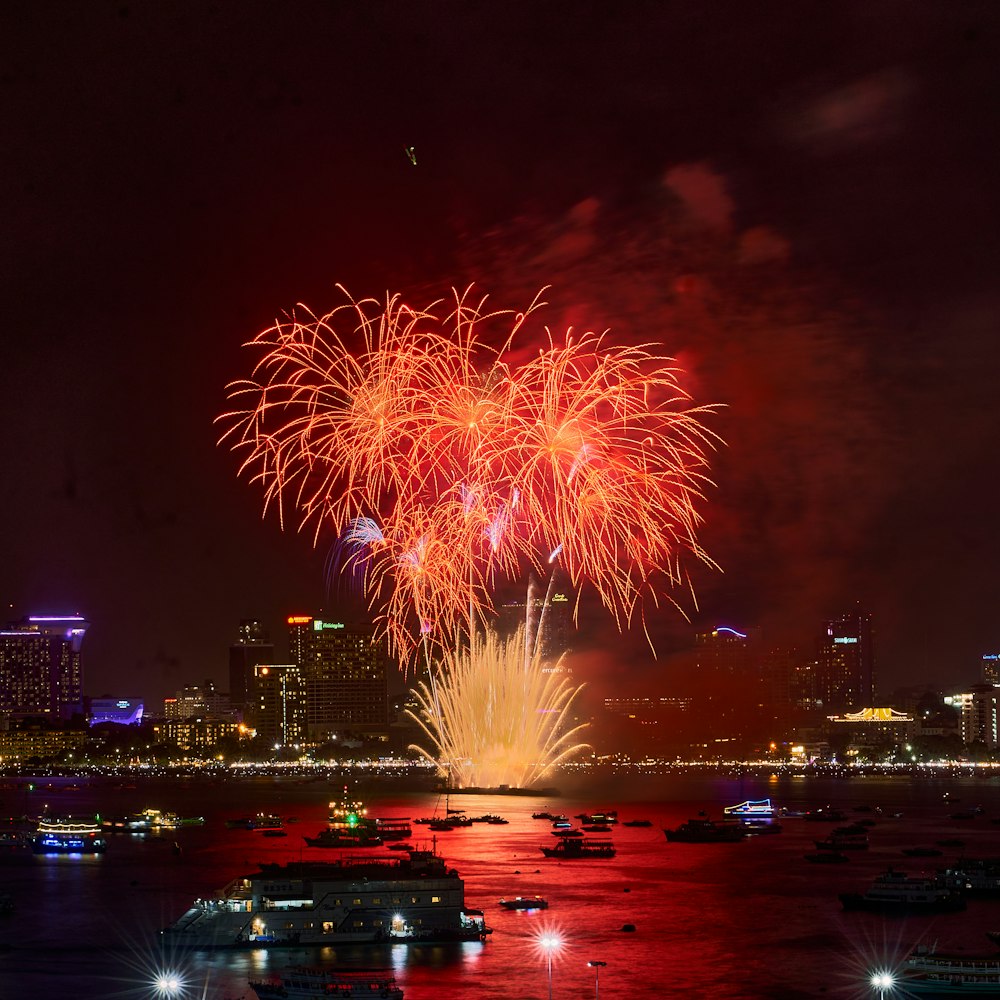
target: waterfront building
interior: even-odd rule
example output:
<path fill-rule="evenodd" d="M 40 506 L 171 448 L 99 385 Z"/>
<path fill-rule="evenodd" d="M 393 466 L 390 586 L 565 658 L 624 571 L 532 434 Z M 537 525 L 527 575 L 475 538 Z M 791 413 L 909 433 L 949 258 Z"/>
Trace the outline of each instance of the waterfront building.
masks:
<path fill-rule="evenodd" d="M 1000 692 L 993 685 L 974 685 L 968 692 L 945 696 L 944 702 L 958 710 L 960 717 L 960 728 L 962 740 L 967 746 L 980 742 L 991 751 L 998 748 L 998 703 Z"/>
<path fill-rule="evenodd" d="M 816 671 L 816 699 L 826 712 L 856 711 L 875 702 L 875 671 L 874 636 L 871 615 L 860 610 L 856 610 L 823 623 L 817 648 Z"/>
<path fill-rule="evenodd" d="M 849 754 L 868 748 L 895 746 L 911 739 L 918 728 L 916 718 L 911 713 L 898 711 L 890 707 L 867 707 L 858 711 L 828 716 L 829 731 L 836 744 L 847 744 Z"/>
<path fill-rule="evenodd" d="M 40 615 L 25 618 L 0 630 L 0 714 L 8 714 L 14 718 L 40 717 L 65 720 L 83 712 L 83 676 L 81 660 L 81 644 L 90 624 L 80 615 Z"/>
<path fill-rule="evenodd" d="M 84 745 L 88 738 L 88 732 L 82 728 L 70 728 L 42 724 L 22 725 L 17 727 L 0 731 L 0 763 L 22 763 L 35 758 L 46 760 L 55 758 L 67 753 L 77 753 Z"/>
<path fill-rule="evenodd" d="M 253 689 L 254 669 L 259 666 L 273 664 L 275 660 L 275 650 L 266 630 L 260 621 L 253 619 L 243 619 L 240 623 L 236 642 L 229 647 L 229 693 L 230 703 L 235 710 L 243 712 L 254 705 L 255 693 Z"/>
<path fill-rule="evenodd" d="M 134 698 L 99 698 L 91 699 L 88 717 L 89 726 L 93 726 L 105 723 L 113 723 L 123 725 L 140 725 L 143 719 L 144 705 L 142 700 Z"/>
<path fill-rule="evenodd" d="M 310 740 L 324 740 L 335 734 L 347 732 L 386 736 L 388 731 L 387 657 L 384 642 L 376 638 L 371 623 L 326 620 L 309 616 L 293 616 L 288 619 L 291 657 L 300 668 L 305 686 L 306 721 Z"/>
<path fill-rule="evenodd" d="M 274 746 L 294 745 L 305 741 L 307 732 L 306 723 L 306 688 L 302 668 L 297 664 L 272 664 L 255 667 L 254 685 L 255 699 L 252 716 L 252 722 L 258 735 Z"/>
<path fill-rule="evenodd" d="M 173 744 L 183 751 L 203 751 L 213 747 L 224 738 L 240 739 L 247 735 L 246 726 L 232 719 L 218 718 L 186 717 L 182 718 L 163 719 L 152 726 L 156 742 Z"/>
<path fill-rule="evenodd" d="M 173 696 L 164 699 L 163 717 L 167 719 L 185 719 L 208 716 L 231 719 L 235 717 L 228 694 L 218 691 L 213 681 L 207 679 L 202 685 L 186 685 Z"/>

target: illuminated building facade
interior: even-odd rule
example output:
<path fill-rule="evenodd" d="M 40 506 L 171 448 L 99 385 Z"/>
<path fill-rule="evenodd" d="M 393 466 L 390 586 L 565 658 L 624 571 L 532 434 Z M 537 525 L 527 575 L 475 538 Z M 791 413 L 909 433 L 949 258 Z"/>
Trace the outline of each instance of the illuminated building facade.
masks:
<path fill-rule="evenodd" d="M 238 739 L 245 735 L 245 727 L 233 720 L 203 718 L 189 718 L 167 719 L 153 725 L 154 736 L 157 742 L 175 744 L 181 751 L 202 750 L 212 749 L 222 738 L 233 738 Z"/>
<path fill-rule="evenodd" d="M 976 743 L 983 743 L 990 751 L 998 748 L 998 703 L 1000 692 L 993 685 L 974 685 L 969 692 L 945 696 L 944 703 L 958 710 L 960 717 L 960 730 L 962 740 L 967 746 Z"/>
<path fill-rule="evenodd" d="M 816 699 L 826 711 L 842 712 L 848 710 L 858 710 L 875 702 L 874 636 L 870 614 L 857 610 L 824 623 L 817 649 L 816 676 Z"/>
<path fill-rule="evenodd" d="M 254 705 L 255 695 L 253 688 L 254 670 L 257 666 L 273 664 L 275 660 L 275 650 L 262 623 L 253 619 L 245 619 L 240 622 L 236 644 L 229 646 L 229 696 L 232 707 L 238 711 L 243 712 Z"/>
<path fill-rule="evenodd" d="M 88 721 L 91 726 L 106 723 L 113 723 L 123 725 L 140 725 L 143 719 L 144 705 L 140 699 L 130 698 L 102 698 L 91 700 Z"/>
<path fill-rule="evenodd" d="M 85 729 L 55 728 L 34 725 L 4 731 L 0 729 L 0 762 L 5 763 L 25 762 L 33 758 L 49 759 L 80 751 L 89 737 Z"/>
<path fill-rule="evenodd" d="M 201 685 L 188 685 L 176 692 L 175 697 L 164 698 L 164 719 L 178 719 L 210 716 L 220 718 L 232 717 L 234 713 L 228 694 L 217 691 L 214 683 L 209 679 Z"/>
<path fill-rule="evenodd" d="M 984 683 L 996 687 L 1000 687 L 1000 653 L 983 654 L 981 659 L 982 669 L 981 676 Z"/>
<path fill-rule="evenodd" d="M 273 664 L 256 667 L 254 681 L 255 700 L 252 720 L 258 736 L 275 746 L 293 745 L 306 741 L 306 687 L 303 672 L 298 664 Z"/>
<path fill-rule="evenodd" d="M 497 628 L 499 633 L 506 637 L 512 636 L 518 627 L 525 627 L 535 634 L 543 667 L 553 668 L 563 654 L 570 652 L 573 629 L 574 600 L 568 591 L 554 589 L 550 595 L 532 597 L 529 601 L 504 603 L 498 610 Z"/>
<path fill-rule="evenodd" d="M 0 714 L 7 714 L 14 718 L 39 717 L 66 719 L 83 712 L 83 682 L 81 660 L 81 646 L 89 624 L 82 616 L 31 616 L 0 631 Z"/>
<path fill-rule="evenodd" d="M 306 692 L 306 715 L 310 739 L 323 739 L 337 732 L 375 733 L 386 734 L 388 726 L 387 657 L 383 643 L 375 638 L 371 624 L 329 621 L 309 616 L 293 616 L 288 619 L 291 657 L 301 668 Z"/>

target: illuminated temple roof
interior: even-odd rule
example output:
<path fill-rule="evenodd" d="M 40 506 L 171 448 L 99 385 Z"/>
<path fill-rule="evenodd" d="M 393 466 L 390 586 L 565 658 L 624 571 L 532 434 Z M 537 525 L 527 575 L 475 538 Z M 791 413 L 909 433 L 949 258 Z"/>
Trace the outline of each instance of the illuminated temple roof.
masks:
<path fill-rule="evenodd" d="M 831 721 L 842 723 L 903 723 L 915 721 L 909 713 L 896 711 L 890 707 L 869 707 L 856 712 L 847 712 L 842 715 L 828 716 Z"/>

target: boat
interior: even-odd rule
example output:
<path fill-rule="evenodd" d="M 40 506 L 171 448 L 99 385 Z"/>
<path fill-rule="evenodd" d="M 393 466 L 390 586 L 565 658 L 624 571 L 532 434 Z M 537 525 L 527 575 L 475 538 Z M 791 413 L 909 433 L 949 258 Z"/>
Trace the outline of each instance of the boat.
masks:
<path fill-rule="evenodd" d="M 112 821 L 111 825 L 113 829 L 118 830 L 123 829 L 133 833 L 140 833 L 163 829 L 176 829 L 182 826 L 204 825 L 205 821 L 204 817 L 181 817 L 176 813 L 149 808 L 139 813 L 125 817 L 122 823 L 116 820 Z M 105 822 L 106 828 L 109 823 Z"/>
<path fill-rule="evenodd" d="M 748 836 L 752 836 L 771 835 L 781 833 L 783 829 L 782 825 L 774 819 L 768 818 L 743 818 L 739 820 Z"/>
<path fill-rule="evenodd" d="M 695 843 L 730 843 L 742 840 L 748 832 L 742 823 L 735 821 L 717 821 L 706 818 L 693 818 L 674 829 L 663 829 L 668 842 Z"/>
<path fill-rule="evenodd" d="M 279 829 L 283 827 L 283 820 L 277 815 L 260 813 L 252 817 L 242 817 L 225 821 L 228 829 L 264 830 Z"/>
<path fill-rule="evenodd" d="M 522 910 L 547 909 L 549 905 L 545 899 L 537 895 L 533 897 L 525 897 L 517 896 L 512 899 L 500 898 L 499 905 L 503 908 L 509 910 Z"/>
<path fill-rule="evenodd" d="M 276 978 L 265 980 L 248 979 L 249 986 L 260 1000 L 312 1000 L 323 997 L 339 1000 L 373 1000 L 385 998 L 392 1000 L 402 1000 L 403 992 L 392 976 L 380 971 L 347 973 L 307 967 L 294 967 L 278 971 Z"/>
<path fill-rule="evenodd" d="M 618 823 L 618 815 L 616 810 L 602 812 L 577 814 L 575 817 L 585 824 L 602 824 L 609 825 Z"/>
<path fill-rule="evenodd" d="M 652 827 L 652 821 L 645 819 L 635 819 L 622 822 L 622 825 L 626 827 Z"/>
<path fill-rule="evenodd" d="M 952 912 L 964 909 L 966 905 L 963 895 L 935 876 L 911 875 L 890 868 L 878 877 L 864 893 L 844 893 L 839 895 L 844 910 L 863 910 L 872 912 L 891 913 Z"/>
<path fill-rule="evenodd" d="M 394 944 L 484 941 L 490 933 L 481 910 L 465 908 L 464 881 L 432 851 L 412 851 L 407 858 L 349 856 L 333 862 L 300 861 L 283 864 L 261 864 L 257 872 L 235 879 L 208 898 L 197 898 L 185 913 L 161 932 L 162 943 L 168 947 L 215 948 L 315 946 L 381 942 Z"/>
<path fill-rule="evenodd" d="M 820 807 L 813 810 L 807 810 L 803 818 L 807 821 L 814 822 L 846 822 L 847 816 L 840 810 L 834 809 L 830 807 Z"/>
<path fill-rule="evenodd" d="M 814 841 L 816 848 L 821 851 L 866 850 L 869 846 L 867 828 L 855 826 L 837 828 L 828 838 Z"/>
<path fill-rule="evenodd" d="M 374 834 L 370 834 L 362 829 L 353 831 L 327 828 L 318 832 L 315 837 L 303 837 L 309 847 L 339 849 L 345 848 L 349 849 L 366 848 L 381 846 L 383 842 L 381 838 Z"/>
<path fill-rule="evenodd" d="M 550 831 L 552 835 L 561 838 L 580 838 L 584 836 L 584 831 L 570 828 L 568 829 L 555 829 Z"/>
<path fill-rule="evenodd" d="M 99 823 L 95 821 L 81 820 L 68 817 L 60 819 L 43 819 L 39 821 L 32 843 L 32 849 L 35 854 L 103 854 L 107 847 L 107 842 L 102 835 Z"/>
<path fill-rule="evenodd" d="M 531 814 L 532 819 L 554 820 L 553 815 L 549 812 L 545 811 L 541 811 L 539 812 L 535 812 Z"/>
<path fill-rule="evenodd" d="M 770 797 L 762 800 L 748 800 L 736 805 L 724 807 L 723 811 L 725 815 L 738 818 L 749 817 L 761 818 L 774 816 L 776 811 L 771 802 Z"/>
<path fill-rule="evenodd" d="M 553 847 L 540 847 L 545 857 L 567 859 L 600 858 L 612 858 L 616 856 L 616 851 L 611 840 L 599 840 L 591 838 L 584 838 L 580 839 L 562 839 Z"/>
<path fill-rule="evenodd" d="M 804 855 L 805 860 L 812 863 L 821 864 L 836 864 L 848 862 L 850 860 L 847 855 L 833 851 L 820 851 L 815 853 L 811 853 Z"/>
<path fill-rule="evenodd" d="M 32 844 L 35 831 L 35 824 L 25 819 L 8 818 L 0 821 L 0 863 L 10 863 L 29 861 L 33 855 Z"/>
<path fill-rule="evenodd" d="M 938 951 L 935 947 L 917 946 L 906 959 L 904 969 L 896 984 L 905 996 L 1000 996 L 1000 952 L 981 955 L 963 953 L 953 954 Z"/>
<path fill-rule="evenodd" d="M 950 886 L 961 891 L 967 895 L 994 897 L 1000 895 L 1000 858 L 962 858 L 940 872 L 940 877 Z"/>
<path fill-rule="evenodd" d="M 590 832 L 611 833 L 612 829 L 610 825 L 603 823 L 587 823 L 581 826 L 581 831 Z"/>

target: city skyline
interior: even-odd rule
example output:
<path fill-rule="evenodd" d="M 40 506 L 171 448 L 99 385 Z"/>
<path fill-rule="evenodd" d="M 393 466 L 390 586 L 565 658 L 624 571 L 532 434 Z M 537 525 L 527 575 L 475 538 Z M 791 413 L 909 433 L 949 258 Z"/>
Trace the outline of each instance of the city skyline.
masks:
<path fill-rule="evenodd" d="M 38 610 L 87 616 L 86 669 L 100 691 L 172 690 L 215 673 L 239 618 L 260 617 L 273 628 L 289 613 L 326 606 L 325 549 L 265 518 L 211 427 L 246 342 L 299 301 L 322 313 L 334 303 L 337 280 L 361 297 L 400 287 L 420 303 L 471 282 L 498 307 L 519 308 L 544 286 L 552 329 L 582 323 L 631 343 L 659 339 L 687 372 L 696 402 L 726 404 L 710 427 L 729 443 L 714 455 L 701 541 L 724 572 L 695 568 L 691 627 L 758 625 L 775 635 L 862 602 L 876 621 L 880 684 L 963 681 L 1000 641 L 993 577 L 1000 541 L 993 527 L 991 448 L 1000 428 L 993 390 L 997 203 L 989 142 L 998 14 L 987 8 L 889 2 L 816 11 L 807 20 L 792 4 L 716 15 L 679 6 L 518 10 L 502 25 L 483 7 L 439 14 L 431 5 L 302 6 L 297 19 L 264 4 L 197 16 L 141 5 L 125 8 L 16 6 L 5 14 L 4 53 L 11 207 L 0 269 L 9 329 L 1 395 L 11 457 L 2 509 L 7 554 L 0 581 L 9 620 Z M 658 660 L 636 636 L 621 640 L 610 618 L 585 604 L 575 675 L 593 685 L 659 684 L 685 622 L 668 608 L 655 624 Z"/>

